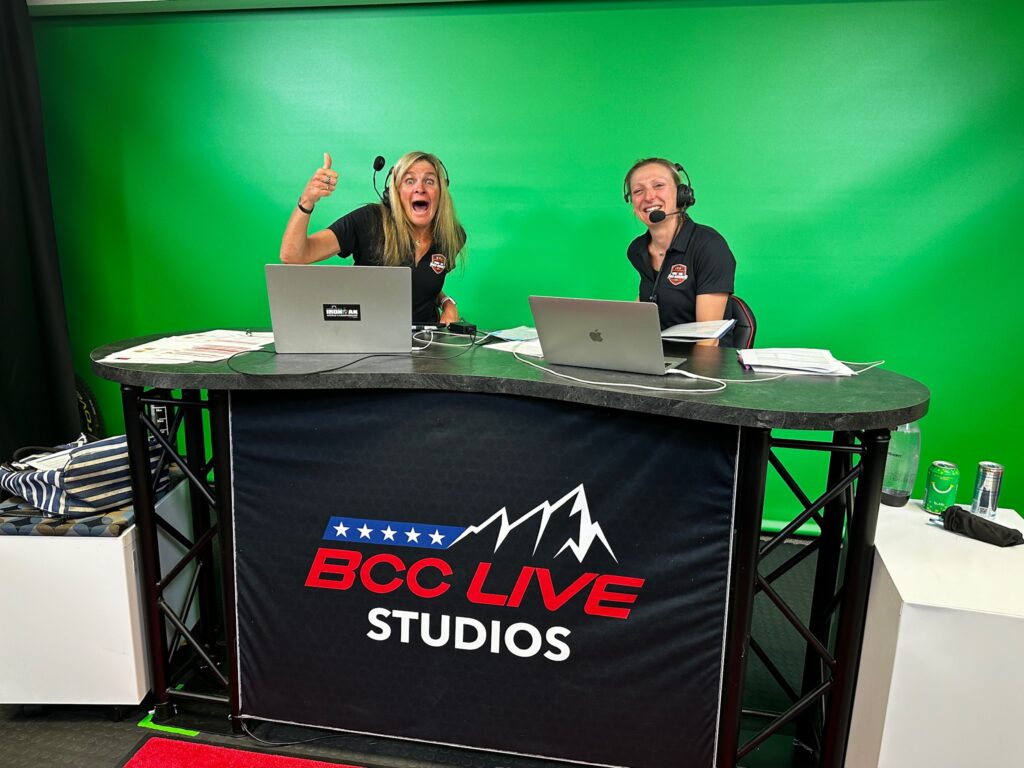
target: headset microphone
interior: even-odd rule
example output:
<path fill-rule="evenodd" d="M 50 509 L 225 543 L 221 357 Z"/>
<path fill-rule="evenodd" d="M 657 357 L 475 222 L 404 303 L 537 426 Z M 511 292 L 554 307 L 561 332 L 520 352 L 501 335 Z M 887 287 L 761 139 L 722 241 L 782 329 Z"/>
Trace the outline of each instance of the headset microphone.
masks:
<path fill-rule="evenodd" d="M 376 177 L 377 173 L 384 168 L 386 161 L 383 156 L 376 156 L 373 162 L 373 186 L 375 191 L 381 199 L 381 200 L 384 205 L 389 205 L 390 202 L 388 198 L 387 179 L 385 179 L 385 190 L 383 194 L 377 190 Z"/>
<path fill-rule="evenodd" d="M 653 223 L 659 223 L 665 220 L 669 216 L 676 216 L 681 215 L 685 212 L 682 210 L 678 210 L 674 212 L 666 214 L 663 210 L 652 210 L 649 215 L 649 220 Z"/>

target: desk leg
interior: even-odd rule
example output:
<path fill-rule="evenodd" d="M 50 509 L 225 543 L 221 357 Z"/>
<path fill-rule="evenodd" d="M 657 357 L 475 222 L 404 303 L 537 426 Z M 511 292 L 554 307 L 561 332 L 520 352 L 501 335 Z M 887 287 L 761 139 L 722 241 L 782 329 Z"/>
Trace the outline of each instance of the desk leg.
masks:
<path fill-rule="evenodd" d="M 214 466 L 222 573 L 228 688 L 232 728 L 235 733 L 241 733 L 240 704 L 237 657 L 237 635 L 235 605 L 235 584 L 233 548 L 233 506 L 231 482 L 231 471 L 229 397 L 226 391 L 210 391 L 208 395 L 210 404 L 211 439 L 215 462 Z"/>
<path fill-rule="evenodd" d="M 220 625 L 220 612 L 216 602 L 215 574 L 213 566 L 212 547 L 206 547 L 198 557 L 200 569 L 198 598 L 200 627 L 199 636 L 209 641 L 215 638 Z M 196 476 L 206 480 L 204 469 L 206 462 L 205 434 L 202 411 L 199 407 L 185 408 L 184 420 L 185 432 L 185 458 L 189 467 Z M 192 514 L 193 536 L 196 541 L 202 538 L 211 527 L 210 507 L 202 493 L 190 482 L 189 486 L 190 506 Z M 182 401 L 201 405 L 201 393 L 196 390 L 181 390 Z"/>
<path fill-rule="evenodd" d="M 736 765 L 741 723 L 743 685 L 749 645 L 758 557 L 758 549 L 770 445 L 770 430 L 743 427 L 740 431 L 740 442 L 733 555 L 730 579 L 729 614 L 724 665 L 721 715 L 717 751 L 717 768 L 732 768 Z"/>
<path fill-rule="evenodd" d="M 839 575 L 845 525 L 850 493 L 843 493 L 826 504 L 823 511 L 808 628 L 825 648 L 830 648 L 830 638 L 834 624 L 834 602 Z M 818 724 L 824 721 L 825 703 L 823 699 L 819 704 L 807 710 L 800 718 L 797 725 L 797 739 L 816 754 L 820 746 Z M 805 658 L 801 692 L 806 693 L 815 690 L 831 677 L 831 670 L 826 669 L 821 656 L 808 646 Z M 851 453 L 833 452 L 830 456 L 826 489 L 835 488 L 851 470 Z M 853 436 L 850 432 L 834 433 L 834 445 L 853 446 Z"/>
<path fill-rule="evenodd" d="M 848 548 L 843 598 L 836 641 L 836 673 L 826 712 L 822 760 L 822 768 L 843 768 L 861 647 L 874 552 L 874 540 L 889 438 L 889 430 L 867 431 L 863 437 L 864 453 L 861 460 L 862 473 L 859 479 L 848 534 Z"/>
<path fill-rule="evenodd" d="M 164 616 L 159 607 L 161 572 L 153 491 L 149 462 L 149 444 L 146 429 L 141 420 L 143 413 L 142 388 L 123 384 L 122 393 L 126 440 L 128 450 L 135 522 L 137 528 L 140 566 L 142 571 L 144 603 L 149 646 L 151 689 L 154 696 L 154 722 L 164 722 L 173 714 L 167 690 L 167 648 Z"/>

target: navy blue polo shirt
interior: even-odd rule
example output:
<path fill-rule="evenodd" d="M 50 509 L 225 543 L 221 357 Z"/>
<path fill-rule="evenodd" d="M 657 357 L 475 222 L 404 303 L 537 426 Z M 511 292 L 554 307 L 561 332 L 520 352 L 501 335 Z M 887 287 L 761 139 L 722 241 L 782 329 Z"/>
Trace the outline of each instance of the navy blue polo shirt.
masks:
<path fill-rule="evenodd" d="M 695 321 L 696 296 L 703 294 L 733 293 L 736 267 L 735 259 L 724 238 L 713 228 L 698 224 L 688 216 L 667 251 L 660 271 L 655 272 L 651 266 L 648 248 L 651 238 L 648 232 L 633 240 L 627 248 L 627 257 L 640 276 L 638 297 L 642 301 L 657 302 L 662 329 L 678 324 Z"/>
<path fill-rule="evenodd" d="M 350 212 L 329 225 L 328 229 L 333 232 L 338 242 L 340 257 L 352 256 L 356 265 L 367 266 L 383 266 L 384 238 L 382 220 L 382 204 L 368 204 Z M 435 301 L 443 288 L 446 275 L 454 266 L 452 255 L 437 253 L 432 242 L 425 255 L 415 265 L 413 254 L 408 254 L 402 265 L 412 268 L 412 308 L 411 319 L 413 323 L 435 323 L 440 317 Z"/>

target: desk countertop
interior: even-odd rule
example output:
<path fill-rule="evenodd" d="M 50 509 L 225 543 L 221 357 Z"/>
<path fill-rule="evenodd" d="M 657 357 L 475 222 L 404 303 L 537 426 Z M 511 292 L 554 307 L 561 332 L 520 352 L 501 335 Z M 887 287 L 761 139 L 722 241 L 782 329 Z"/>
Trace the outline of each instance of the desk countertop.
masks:
<path fill-rule="evenodd" d="M 652 376 L 561 366 L 552 368 L 599 384 L 569 381 L 516 360 L 511 354 L 478 347 L 464 354 L 448 347 L 400 356 L 277 354 L 265 351 L 244 354 L 225 362 L 157 366 L 98 362 L 112 353 L 171 334 L 158 334 L 108 344 L 92 352 L 93 369 L 100 377 L 135 386 L 177 389 L 240 390 L 293 389 L 421 389 L 487 393 L 552 399 L 658 415 L 749 427 L 841 431 L 889 428 L 918 419 L 928 411 L 929 390 L 913 379 L 877 367 L 855 377 L 790 376 L 770 381 L 744 370 L 738 362 L 735 349 L 675 344 L 672 354 L 688 358 L 681 368 L 698 375 L 731 380 L 726 389 L 709 395 L 696 392 L 714 385 L 680 376 Z M 668 389 L 654 391 L 636 386 Z"/>

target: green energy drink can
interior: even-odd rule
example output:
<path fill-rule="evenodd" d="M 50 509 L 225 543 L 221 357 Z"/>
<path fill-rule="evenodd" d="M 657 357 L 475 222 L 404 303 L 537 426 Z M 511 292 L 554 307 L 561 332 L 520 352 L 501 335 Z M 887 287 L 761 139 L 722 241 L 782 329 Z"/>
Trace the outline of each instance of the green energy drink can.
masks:
<path fill-rule="evenodd" d="M 924 503 L 925 510 L 932 513 L 942 513 L 949 507 L 955 505 L 960 472 L 956 464 L 942 461 L 934 461 L 928 469 Z"/>

